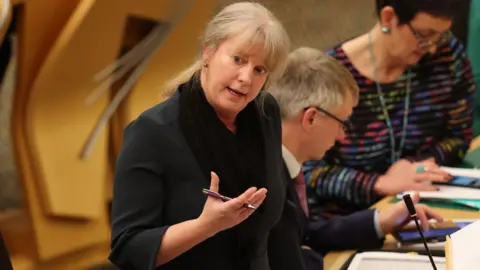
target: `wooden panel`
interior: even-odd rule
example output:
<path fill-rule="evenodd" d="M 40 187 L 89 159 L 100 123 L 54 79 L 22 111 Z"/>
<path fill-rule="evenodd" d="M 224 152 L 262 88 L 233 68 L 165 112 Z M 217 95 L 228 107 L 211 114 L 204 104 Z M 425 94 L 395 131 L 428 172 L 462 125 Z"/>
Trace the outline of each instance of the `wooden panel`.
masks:
<path fill-rule="evenodd" d="M 27 108 L 27 133 L 29 137 L 29 148 L 32 154 L 34 169 L 38 174 L 36 178 L 44 195 L 44 201 L 47 212 L 56 216 L 94 218 L 98 218 L 102 215 L 104 198 L 104 184 L 108 169 L 107 134 L 104 130 L 96 145 L 95 150 L 89 159 L 81 160 L 79 154 L 86 139 L 90 133 L 92 124 L 108 103 L 108 96 L 101 97 L 93 106 L 88 107 L 85 103 L 85 99 L 96 84 L 93 80 L 93 75 L 115 59 L 121 43 L 125 16 L 121 8 L 106 1 L 89 1 L 82 1 L 64 29 L 48 55 L 31 88 Z M 110 23 L 100 23 L 105 20 Z"/>
<path fill-rule="evenodd" d="M 147 68 L 138 81 L 131 93 L 119 108 L 114 119 L 112 136 L 113 144 L 113 150 L 115 158 L 121 146 L 123 131 L 126 125 L 134 119 L 142 112 L 147 109 L 162 101 L 161 98 L 162 88 L 165 82 L 179 72 L 193 63 L 200 51 L 200 38 L 208 22 L 213 15 L 216 5 L 216 1 L 210 0 L 194 0 L 192 7 L 182 20 L 178 23 L 162 46 L 153 56 Z"/>
<path fill-rule="evenodd" d="M 213 11 L 216 5 L 216 1 L 210 0 L 195 0 L 193 6 L 182 21 L 178 23 L 171 33 L 168 39 L 152 58 L 147 69 L 143 74 L 129 97 L 124 104 L 125 104 L 126 119 L 124 125 L 136 118 L 143 111 L 161 101 L 160 97 L 164 83 L 178 72 L 189 66 L 200 52 L 200 38 L 208 22 L 213 15 Z"/>
<path fill-rule="evenodd" d="M 14 93 L 14 97 L 12 117 L 12 136 L 19 178 L 25 193 L 26 207 L 29 216 L 28 223 L 33 234 L 29 241 L 22 243 L 26 246 L 31 245 L 35 251 L 34 255 L 27 252 L 35 262 L 47 259 L 97 243 L 108 243 L 108 225 L 105 218 L 89 222 L 78 222 L 70 220 L 52 219 L 45 215 L 41 207 L 43 201 L 40 195 L 37 180 L 37 173 L 33 170 L 31 162 L 32 157 L 27 146 L 28 140 L 32 137 L 27 137 L 26 126 L 27 103 L 30 87 L 45 58 L 48 54 L 54 42 L 70 17 L 77 4 L 77 1 L 50 0 L 46 3 L 42 1 L 30 1 L 22 6 L 19 16 L 18 27 L 18 37 L 19 43 L 18 52 L 17 87 Z"/>
<path fill-rule="evenodd" d="M 78 257 L 105 258 L 110 238 L 105 197 L 111 196 L 105 189 L 106 180 L 109 176 L 110 161 L 108 153 L 108 132 L 104 129 L 92 153 L 85 161 L 79 158 L 80 151 L 100 114 L 110 100 L 108 95 L 103 96 L 91 107 L 85 106 L 85 99 L 95 87 L 92 78 L 100 70 L 115 60 L 121 47 L 126 18 L 131 15 L 157 20 L 163 20 L 172 1 L 142 1 L 117 0 L 114 5 L 110 0 L 95 0 L 69 1 L 59 0 L 39 1 L 31 0 L 24 3 L 19 20 L 19 56 L 18 83 L 14 99 L 12 126 L 17 165 L 26 196 L 26 208 L 30 221 L 32 237 L 28 244 L 34 246 L 34 262 L 40 268 L 52 269 L 60 265 L 67 265 Z M 188 19 L 188 23 L 181 28 L 183 32 L 175 41 L 186 44 L 173 51 L 182 57 L 168 60 L 175 67 L 182 63 L 190 62 L 196 47 L 196 29 L 203 28 L 202 22 L 207 18 L 207 8 L 214 9 L 213 1 L 196 2 L 197 11 L 186 16 L 193 16 L 197 20 Z M 156 63 L 146 71 L 152 76 L 160 65 Z M 95 253 L 99 248 L 103 251 Z M 195 37 L 186 38 L 182 35 Z"/>

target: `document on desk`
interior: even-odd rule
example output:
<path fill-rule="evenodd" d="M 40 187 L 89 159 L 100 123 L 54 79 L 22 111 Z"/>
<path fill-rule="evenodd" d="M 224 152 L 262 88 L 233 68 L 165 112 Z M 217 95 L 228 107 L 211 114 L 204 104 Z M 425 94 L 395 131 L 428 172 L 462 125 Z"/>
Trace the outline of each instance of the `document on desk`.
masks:
<path fill-rule="evenodd" d="M 384 269 L 393 270 L 431 270 L 432 266 L 429 260 L 428 256 L 420 255 L 409 253 L 383 252 L 364 252 L 356 255 L 353 259 L 347 270 L 386 270 Z M 446 262 L 444 257 L 433 257 L 438 270 L 446 270 Z"/>
<path fill-rule="evenodd" d="M 451 243 L 451 258 L 448 259 L 451 260 L 452 270 L 478 270 L 480 261 L 480 221 L 477 221 L 450 235 Z"/>
<path fill-rule="evenodd" d="M 443 167 L 439 167 L 453 176 L 463 177 L 476 178 L 480 179 L 480 169 L 473 169 L 457 168 L 447 167 L 441 166 Z"/>
<path fill-rule="evenodd" d="M 423 191 L 419 192 L 420 198 L 431 199 L 454 199 L 475 200 L 480 200 L 480 189 L 476 189 L 463 187 L 454 186 L 440 185 L 436 187 L 438 187 L 439 191 Z M 403 193 L 397 194 L 397 198 L 402 198 Z M 411 194 L 416 193 L 413 191 L 409 191 L 405 192 Z"/>

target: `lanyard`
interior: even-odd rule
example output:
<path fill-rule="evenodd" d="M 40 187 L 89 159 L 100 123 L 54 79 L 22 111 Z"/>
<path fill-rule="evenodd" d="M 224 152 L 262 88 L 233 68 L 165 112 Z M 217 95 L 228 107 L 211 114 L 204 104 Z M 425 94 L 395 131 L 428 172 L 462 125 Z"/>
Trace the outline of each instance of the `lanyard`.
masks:
<path fill-rule="evenodd" d="M 398 150 L 396 148 L 396 144 L 395 135 L 390 117 L 387 108 L 383 93 L 382 92 L 381 86 L 378 80 L 377 70 L 374 57 L 373 50 L 372 34 L 370 31 L 369 36 L 369 47 L 371 64 L 373 69 L 374 80 L 376 84 L 377 92 L 382 108 L 388 130 L 391 147 L 391 162 L 392 164 L 401 158 L 406 138 L 406 130 L 408 123 L 409 105 L 410 101 L 411 85 L 411 72 L 410 68 L 408 69 L 407 78 L 406 92 L 404 104 L 404 112 L 403 119 L 402 136 L 400 140 L 400 144 Z"/>

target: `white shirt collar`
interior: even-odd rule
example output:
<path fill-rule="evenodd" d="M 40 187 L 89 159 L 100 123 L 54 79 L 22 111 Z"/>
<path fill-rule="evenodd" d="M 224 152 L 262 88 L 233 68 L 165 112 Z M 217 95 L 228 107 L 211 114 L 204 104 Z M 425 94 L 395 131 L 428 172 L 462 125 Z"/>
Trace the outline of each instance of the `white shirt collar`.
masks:
<path fill-rule="evenodd" d="M 283 145 L 282 146 L 282 153 L 283 159 L 286 165 L 290 175 L 292 179 L 296 177 L 297 177 L 301 170 L 301 165 L 289 150 Z"/>

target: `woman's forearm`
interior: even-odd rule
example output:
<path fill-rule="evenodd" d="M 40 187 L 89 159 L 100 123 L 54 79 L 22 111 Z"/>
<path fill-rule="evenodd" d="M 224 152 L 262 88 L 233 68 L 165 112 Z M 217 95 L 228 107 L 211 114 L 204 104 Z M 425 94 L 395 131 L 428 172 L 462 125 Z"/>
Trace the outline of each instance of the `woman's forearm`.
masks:
<path fill-rule="evenodd" d="M 196 245 L 211 237 L 216 233 L 213 228 L 213 227 L 203 223 L 198 219 L 194 219 L 170 226 L 166 231 L 164 235 L 157 255 L 156 262 L 156 266 L 162 265 L 168 262 L 187 251 Z"/>

